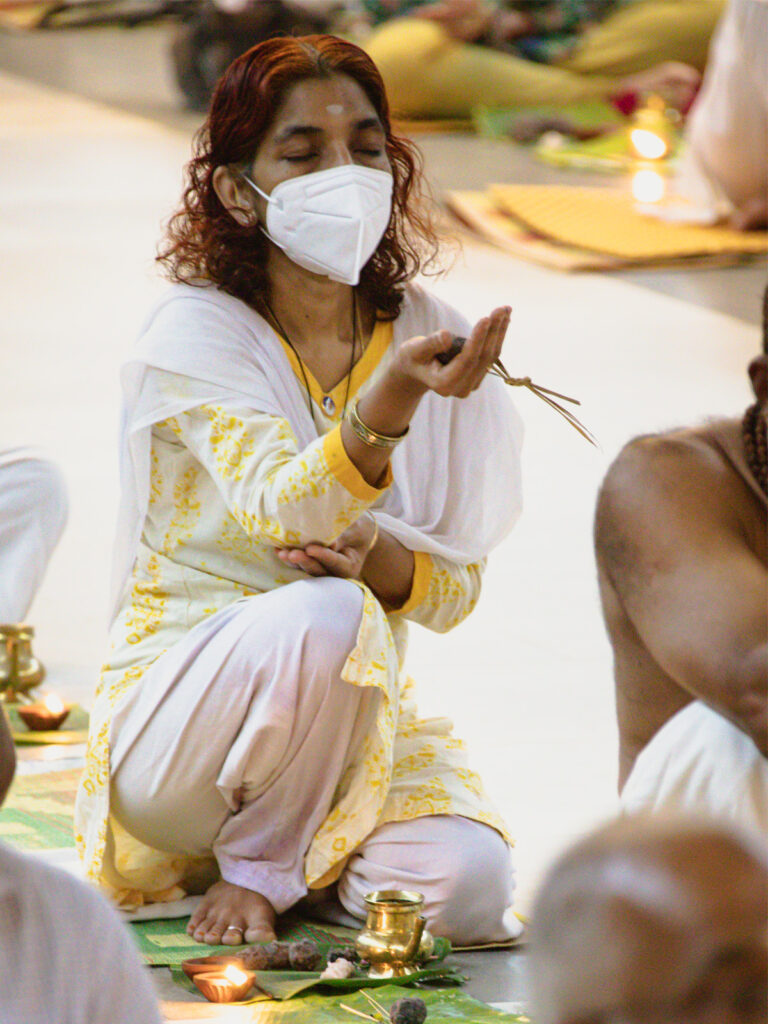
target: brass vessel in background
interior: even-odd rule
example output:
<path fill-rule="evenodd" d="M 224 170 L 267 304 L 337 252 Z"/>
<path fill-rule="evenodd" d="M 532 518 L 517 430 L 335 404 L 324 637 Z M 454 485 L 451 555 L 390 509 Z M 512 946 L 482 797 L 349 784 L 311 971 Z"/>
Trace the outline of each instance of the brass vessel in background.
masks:
<path fill-rule="evenodd" d="M 45 669 L 32 650 L 32 640 L 34 636 L 34 628 L 26 624 L 0 624 L 0 694 L 4 700 L 10 703 L 19 699 L 19 695 L 27 693 L 42 682 L 45 676 Z"/>
<path fill-rule="evenodd" d="M 370 892 L 365 898 L 367 910 L 366 925 L 357 937 L 356 948 L 360 956 L 371 964 L 370 976 L 379 977 L 399 977 L 410 974 L 419 969 L 419 960 L 427 958 L 434 947 L 434 939 L 425 929 L 425 919 L 421 914 L 424 899 L 420 893 L 396 890 Z"/>

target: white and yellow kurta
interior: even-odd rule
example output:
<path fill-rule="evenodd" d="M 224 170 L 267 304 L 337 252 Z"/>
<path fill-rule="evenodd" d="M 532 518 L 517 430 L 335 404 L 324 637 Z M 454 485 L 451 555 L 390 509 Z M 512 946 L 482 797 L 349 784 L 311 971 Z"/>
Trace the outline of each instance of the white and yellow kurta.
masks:
<path fill-rule="evenodd" d="M 177 898 L 196 866 L 195 858 L 149 848 L 130 836 L 110 814 L 110 731 L 113 714 L 155 661 L 202 621 L 238 601 L 251 600 L 306 576 L 277 558 L 277 549 L 330 542 L 367 510 L 386 510 L 399 469 L 396 463 L 378 487 L 369 486 L 347 455 L 339 436 L 342 413 L 386 361 L 398 326 L 380 322 L 350 378 L 326 395 L 308 373 L 316 438 L 303 444 L 289 417 L 252 407 L 230 388 L 215 401 L 200 401 L 199 379 L 154 365 L 151 369 L 155 407 L 178 412 L 151 422 L 148 494 L 134 563 L 111 630 L 109 654 L 96 695 L 87 759 L 76 808 L 76 839 L 89 876 L 107 886 L 124 903 Z M 478 599 L 485 559 L 450 558 L 434 543 L 432 551 L 416 550 L 412 592 L 402 608 L 387 613 L 366 587 L 357 642 L 345 661 L 341 678 L 353 685 L 376 688 L 381 695 L 373 727 L 345 784 L 343 793 L 316 834 L 305 857 L 306 882 L 312 888 L 336 880 L 354 849 L 379 825 L 436 814 L 459 815 L 490 825 L 506 836 L 506 828 L 487 799 L 478 776 L 467 767 L 462 742 L 452 736 L 450 723 L 443 719 L 419 720 L 403 668 L 408 618 L 438 632 L 452 628 L 470 612 Z M 279 354 L 306 406 L 300 369 L 292 352 L 281 342 Z M 414 499 L 402 488 L 396 502 L 408 512 Z M 241 303 L 225 296 L 224 312 Z M 381 512 L 381 529 L 389 528 L 387 513 Z M 445 321 L 445 306 L 435 308 Z M 425 321 L 422 333 L 435 329 Z"/>

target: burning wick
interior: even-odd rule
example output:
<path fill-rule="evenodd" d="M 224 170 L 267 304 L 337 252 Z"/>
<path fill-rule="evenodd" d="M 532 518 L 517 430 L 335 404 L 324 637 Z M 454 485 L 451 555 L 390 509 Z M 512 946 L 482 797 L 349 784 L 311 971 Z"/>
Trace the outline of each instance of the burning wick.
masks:
<path fill-rule="evenodd" d="M 42 703 L 47 710 L 53 715 L 57 715 L 66 709 L 62 700 L 55 694 L 48 694 L 43 699 Z"/>
<path fill-rule="evenodd" d="M 668 144 L 663 137 L 647 129 L 639 128 L 633 128 L 630 133 L 631 142 L 637 156 L 643 159 L 656 160 L 663 158 L 668 153 Z"/>
<path fill-rule="evenodd" d="M 233 964 L 228 964 L 223 972 L 226 979 L 234 985 L 240 985 L 247 981 L 250 976 Z"/>

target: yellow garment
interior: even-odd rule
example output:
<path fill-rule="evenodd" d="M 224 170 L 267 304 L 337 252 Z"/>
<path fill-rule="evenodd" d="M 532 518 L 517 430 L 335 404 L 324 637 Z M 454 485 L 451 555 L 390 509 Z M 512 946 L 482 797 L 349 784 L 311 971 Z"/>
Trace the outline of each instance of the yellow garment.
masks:
<path fill-rule="evenodd" d="M 626 259 L 671 259 L 693 256 L 741 253 L 760 253 L 768 251 L 768 232 L 739 232 L 726 227 L 706 227 L 667 223 L 635 211 L 634 202 L 629 196 L 600 189 L 563 186 L 519 186 L 496 185 L 488 190 L 492 201 L 503 211 L 519 220 L 538 234 L 559 243 Z"/>
<path fill-rule="evenodd" d="M 301 453 L 287 420 L 235 407 L 200 406 L 155 426 L 152 433 L 150 502 L 127 596 L 111 630 L 109 661 L 103 668 L 91 720 L 91 735 L 76 808 L 76 838 L 89 877 L 110 890 L 119 903 L 130 904 L 178 898 L 210 860 L 167 854 L 138 843 L 109 814 L 109 732 L 113 714 L 122 697 L 139 683 L 150 665 L 201 620 L 240 599 L 260 594 L 305 576 L 277 559 L 277 547 L 306 543 L 307 537 L 327 543 L 373 505 L 392 480 L 389 472 L 380 489 L 368 485 L 345 453 L 339 430 L 347 384 L 331 391 L 336 409 L 328 416 L 322 407 L 323 391 L 309 374 L 315 422 L 324 433 Z M 408 618 L 436 630 L 448 630 L 471 612 L 479 595 L 484 562 L 463 567 L 439 557 L 416 552 L 412 592 L 404 607 L 387 616 L 367 587 L 356 645 L 348 657 L 341 677 L 351 684 L 377 687 L 383 695 L 374 733 L 367 738 L 363 754 L 306 855 L 307 884 L 316 887 L 336 879 L 353 850 L 377 824 L 439 813 L 456 814 L 489 824 L 507 837 L 505 827 L 486 798 L 479 778 L 466 768 L 462 742 L 451 735 L 450 723 L 442 719 L 420 720 L 409 694 L 410 682 L 402 671 Z M 391 324 L 380 325 L 350 382 L 351 402 L 391 343 Z M 182 388 L 184 379 L 167 372 L 161 380 L 170 398 Z"/>
<path fill-rule="evenodd" d="M 639 0 L 610 14 L 603 22 L 587 30 L 573 53 L 557 65 L 541 64 L 483 46 L 466 44 L 451 38 L 439 24 L 412 16 L 387 23 L 375 31 L 364 46 L 383 76 L 393 114 L 407 118 L 468 118 L 479 105 L 509 107 L 573 103 L 610 95 L 618 90 L 621 78 L 667 60 L 678 60 L 703 68 L 710 38 L 726 0 Z"/>

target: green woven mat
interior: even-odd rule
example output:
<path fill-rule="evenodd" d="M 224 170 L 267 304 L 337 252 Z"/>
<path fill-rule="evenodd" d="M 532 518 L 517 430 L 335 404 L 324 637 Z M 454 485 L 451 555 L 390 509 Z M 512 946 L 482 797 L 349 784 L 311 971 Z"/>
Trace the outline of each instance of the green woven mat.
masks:
<path fill-rule="evenodd" d="M 15 780 L 0 814 L 0 839 L 17 848 L 25 850 L 61 849 L 75 846 L 73 831 L 73 808 L 81 770 L 71 769 L 62 771 L 19 776 Z"/>
<path fill-rule="evenodd" d="M 493 138 L 507 138 L 518 123 L 537 118 L 558 118 L 583 128 L 597 128 L 608 125 L 618 127 L 628 122 L 613 105 L 603 100 L 588 100 L 572 104 L 560 105 L 544 105 L 510 108 L 478 106 L 473 112 L 473 119 L 478 133 Z"/>
<path fill-rule="evenodd" d="M 189 917 L 173 919 L 130 922 L 134 937 L 145 962 L 153 966 L 178 966 L 186 959 L 204 956 L 235 953 L 244 947 L 227 945 L 211 946 L 199 943 L 185 933 Z M 348 945 L 353 942 L 357 933 L 354 929 L 314 923 L 292 915 L 281 919 L 278 928 L 278 938 L 282 941 L 295 941 L 310 938 L 322 946 L 337 946 Z"/>
<path fill-rule="evenodd" d="M 18 704 L 5 704 L 4 707 L 8 714 L 13 740 L 18 745 L 69 745 L 86 742 L 88 734 L 89 717 L 87 711 L 78 705 L 74 705 L 60 728 L 56 730 L 36 731 L 29 729 L 19 716 L 17 710 Z"/>

